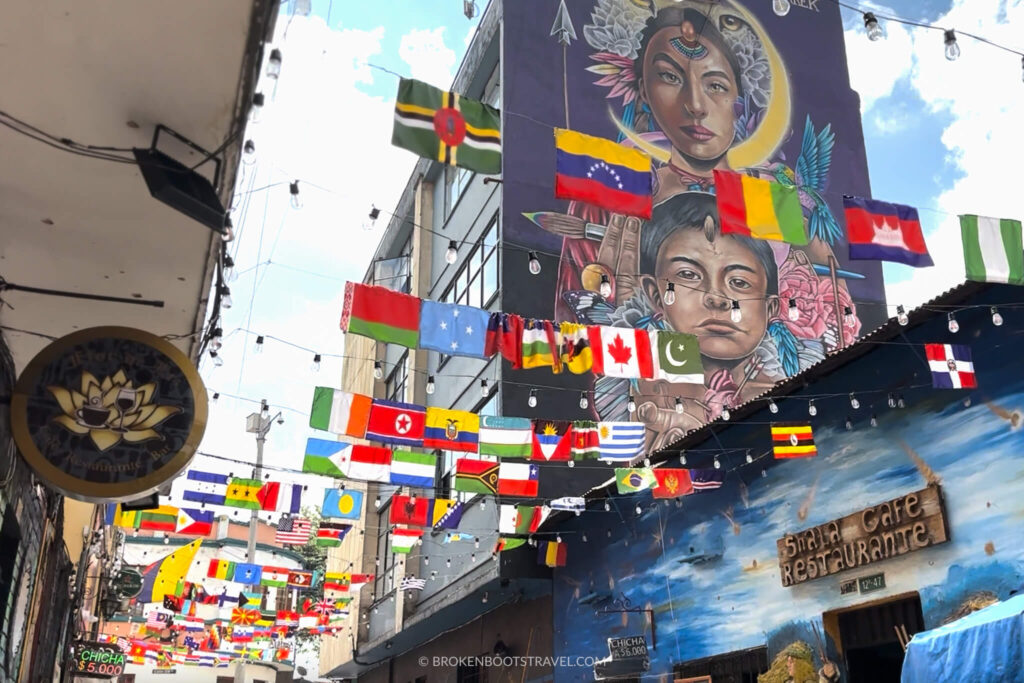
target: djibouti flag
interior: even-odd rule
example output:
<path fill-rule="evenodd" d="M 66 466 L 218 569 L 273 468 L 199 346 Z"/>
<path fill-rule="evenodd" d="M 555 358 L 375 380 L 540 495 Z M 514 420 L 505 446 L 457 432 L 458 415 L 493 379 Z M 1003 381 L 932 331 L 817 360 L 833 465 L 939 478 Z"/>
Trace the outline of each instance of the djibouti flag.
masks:
<path fill-rule="evenodd" d="M 963 214 L 960 218 L 967 280 L 1006 283 L 1024 286 L 1024 242 L 1022 242 L 1022 225 L 1020 221 L 1007 219 L 1000 219 Z"/>
<path fill-rule="evenodd" d="M 462 167 L 477 172 L 493 175 L 501 173 L 500 113 L 495 108 L 481 102 L 463 97 L 457 93 L 442 90 L 417 80 L 401 78 L 396 99 L 392 144 L 424 157 L 449 165 Z"/>

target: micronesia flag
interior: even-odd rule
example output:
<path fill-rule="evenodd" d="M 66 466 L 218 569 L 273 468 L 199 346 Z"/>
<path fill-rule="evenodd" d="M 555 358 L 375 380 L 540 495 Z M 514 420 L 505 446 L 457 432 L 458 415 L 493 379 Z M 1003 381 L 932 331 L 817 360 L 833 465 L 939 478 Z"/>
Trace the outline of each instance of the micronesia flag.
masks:
<path fill-rule="evenodd" d="M 933 262 L 928 252 L 921 227 L 917 210 L 909 206 L 856 197 L 844 196 L 844 204 L 849 246 L 849 258 L 857 260 L 881 260 L 901 263 L 915 267 L 933 266 Z"/>

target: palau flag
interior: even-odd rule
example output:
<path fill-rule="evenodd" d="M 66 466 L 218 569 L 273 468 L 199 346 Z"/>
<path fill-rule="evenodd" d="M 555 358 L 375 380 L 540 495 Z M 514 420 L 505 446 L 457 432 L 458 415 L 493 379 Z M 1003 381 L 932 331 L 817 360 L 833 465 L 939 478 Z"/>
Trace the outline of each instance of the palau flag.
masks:
<path fill-rule="evenodd" d="M 714 175 L 716 196 L 722 234 L 739 234 L 759 239 L 780 241 L 795 245 L 806 245 L 808 241 L 803 222 L 803 213 L 797 187 L 729 171 L 715 170 Z"/>
<path fill-rule="evenodd" d="M 582 201 L 613 212 L 645 218 L 651 218 L 652 202 L 652 177 L 650 157 L 644 153 L 609 140 L 565 129 L 555 128 L 556 160 L 555 194 L 557 198 Z"/>

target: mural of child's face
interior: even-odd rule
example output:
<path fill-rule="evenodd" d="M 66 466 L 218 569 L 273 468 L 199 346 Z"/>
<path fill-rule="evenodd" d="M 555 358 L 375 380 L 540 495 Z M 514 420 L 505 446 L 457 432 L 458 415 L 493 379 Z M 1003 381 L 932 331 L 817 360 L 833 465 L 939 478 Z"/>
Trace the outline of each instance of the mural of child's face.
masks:
<path fill-rule="evenodd" d="M 690 21 L 684 21 L 681 27 L 665 27 L 652 36 L 643 57 L 641 91 L 652 111 L 656 122 L 675 148 L 685 155 L 701 161 L 710 161 L 722 157 L 733 143 L 735 118 L 734 107 L 738 92 L 735 74 L 724 53 L 710 41 L 700 41 Z"/>
<path fill-rule="evenodd" d="M 659 306 L 666 320 L 675 331 L 698 335 L 701 353 L 710 358 L 727 360 L 744 359 L 758 347 L 767 329 L 769 301 L 765 300 L 768 289 L 768 277 L 759 259 L 745 246 L 729 235 L 720 235 L 713 241 L 709 241 L 702 229 L 677 229 L 661 245 L 657 255 L 655 281 L 648 278 L 645 283 L 649 298 Z M 671 305 L 665 305 L 660 295 L 666 280 L 676 283 L 676 301 Z M 742 317 L 738 323 L 731 320 L 731 307 L 734 300 L 739 302 Z"/>

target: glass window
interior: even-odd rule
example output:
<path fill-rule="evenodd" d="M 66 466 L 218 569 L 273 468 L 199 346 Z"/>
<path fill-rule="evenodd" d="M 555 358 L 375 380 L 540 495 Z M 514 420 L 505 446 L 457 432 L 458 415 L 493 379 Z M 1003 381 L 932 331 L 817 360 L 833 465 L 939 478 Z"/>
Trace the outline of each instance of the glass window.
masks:
<path fill-rule="evenodd" d="M 459 492 L 454 490 L 454 480 L 458 458 L 483 459 L 492 460 L 496 459 L 489 456 L 480 456 L 462 452 L 445 450 L 436 451 L 438 466 L 436 494 L 437 498 L 449 498 L 464 502 L 472 498 L 475 493 Z M 471 411 L 483 416 L 496 416 L 500 414 L 500 404 L 499 393 L 496 388 L 491 391 L 490 395 L 475 406 Z"/>
<path fill-rule="evenodd" d="M 377 516 L 378 528 L 377 555 L 378 565 L 375 569 L 376 573 L 374 580 L 374 599 L 379 599 L 389 592 L 393 586 L 395 562 L 395 557 L 391 550 L 390 499 L 380 507 Z"/>
<path fill-rule="evenodd" d="M 405 402 L 406 400 L 408 384 L 408 351 L 405 351 L 389 375 L 386 380 L 385 394 L 385 398 L 392 401 Z"/>

